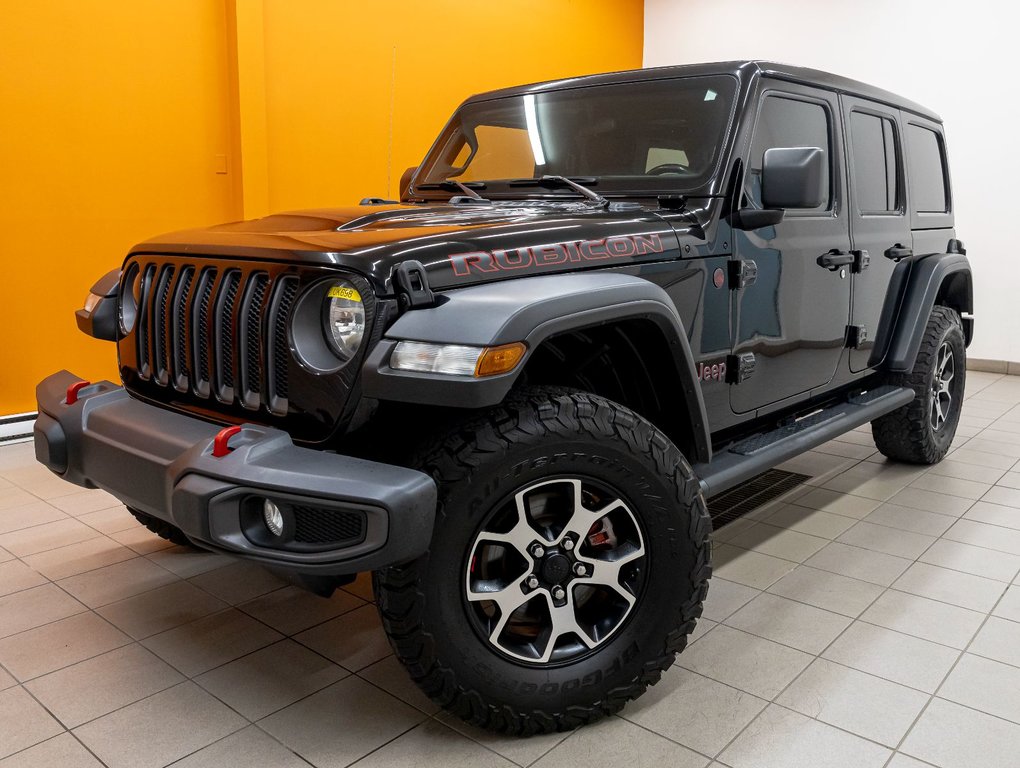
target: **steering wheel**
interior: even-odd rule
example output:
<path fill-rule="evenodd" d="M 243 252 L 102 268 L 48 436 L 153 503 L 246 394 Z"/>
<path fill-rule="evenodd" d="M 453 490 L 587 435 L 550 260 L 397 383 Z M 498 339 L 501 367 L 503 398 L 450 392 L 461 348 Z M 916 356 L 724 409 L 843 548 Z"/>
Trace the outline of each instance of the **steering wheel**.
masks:
<path fill-rule="evenodd" d="M 676 174 L 683 175 L 689 173 L 689 167 L 678 163 L 663 163 L 652 168 L 646 171 L 646 175 L 657 175 Z"/>

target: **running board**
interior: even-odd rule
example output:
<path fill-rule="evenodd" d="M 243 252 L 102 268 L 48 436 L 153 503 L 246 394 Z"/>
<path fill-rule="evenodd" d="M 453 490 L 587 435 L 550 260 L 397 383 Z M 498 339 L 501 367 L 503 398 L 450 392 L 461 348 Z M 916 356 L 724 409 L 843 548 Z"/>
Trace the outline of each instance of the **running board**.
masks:
<path fill-rule="evenodd" d="M 692 467 L 700 479 L 702 492 L 707 497 L 713 496 L 806 451 L 907 404 L 914 398 L 915 392 L 910 388 L 885 385 L 851 397 L 844 401 L 772 430 L 741 440 L 716 453 L 710 462 L 698 464 Z"/>

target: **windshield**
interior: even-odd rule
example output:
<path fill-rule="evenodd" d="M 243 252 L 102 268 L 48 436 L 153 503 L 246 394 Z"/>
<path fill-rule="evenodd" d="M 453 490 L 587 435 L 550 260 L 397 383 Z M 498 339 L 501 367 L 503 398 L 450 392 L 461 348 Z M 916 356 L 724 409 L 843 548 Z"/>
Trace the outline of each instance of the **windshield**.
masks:
<path fill-rule="evenodd" d="M 453 180 L 466 184 L 484 182 L 488 191 L 533 194 L 535 189 L 519 190 L 528 180 L 554 175 L 574 178 L 584 184 L 597 183 L 599 191 L 686 191 L 704 184 L 712 176 L 732 111 L 736 80 L 728 75 L 669 79 L 576 88 L 499 98 L 466 104 L 455 114 L 425 160 L 414 185 L 418 188 Z"/>

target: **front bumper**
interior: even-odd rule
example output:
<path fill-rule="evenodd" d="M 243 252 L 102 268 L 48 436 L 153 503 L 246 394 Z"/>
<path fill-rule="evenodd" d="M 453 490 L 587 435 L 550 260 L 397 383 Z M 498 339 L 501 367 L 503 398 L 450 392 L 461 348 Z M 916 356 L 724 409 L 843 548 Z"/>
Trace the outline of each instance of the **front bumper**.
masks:
<path fill-rule="evenodd" d="M 123 388 L 106 381 L 82 388 L 75 403 L 67 404 L 67 388 L 79 379 L 63 370 L 43 380 L 37 387 L 38 417 L 33 433 L 37 460 L 75 485 L 106 490 L 127 505 L 177 526 L 197 545 L 302 575 L 345 576 L 413 559 L 426 551 L 432 532 L 437 496 L 434 481 L 422 472 L 296 446 L 284 431 L 248 424 L 230 442 L 231 451 L 222 457 L 213 456 L 213 443 L 220 426 L 135 400 Z M 279 541 L 267 534 L 258 510 L 266 497 L 286 510 L 311 510 L 316 524 L 304 529 L 318 531 L 335 519 L 359 521 L 360 529 L 336 545 L 294 540 L 292 523 Z"/>

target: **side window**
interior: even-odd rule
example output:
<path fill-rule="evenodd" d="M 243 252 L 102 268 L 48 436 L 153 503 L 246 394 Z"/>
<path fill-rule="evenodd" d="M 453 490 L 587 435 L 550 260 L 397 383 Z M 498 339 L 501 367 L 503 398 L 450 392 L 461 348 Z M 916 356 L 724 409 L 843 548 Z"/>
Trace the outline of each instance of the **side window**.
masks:
<path fill-rule="evenodd" d="M 819 147 L 825 151 L 827 162 L 825 173 L 825 187 L 831 189 L 830 175 L 832 158 L 828 109 L 820 103 L 804 101 L 792 98 L 768 95 L 763 101 L 755 130 L 749 161 L 749 186 L 746 192 L 756 205 L 761 206 L 761 169 L 765 150 L 772 148 Z M 825 201 L 813 211 L 826 211 L 832 207 L 831 191 Z"/>
<path fill-rule="evenodd" d="M 929 129 L 912 124 L 907 127 L 907 138 L 910 149 L 910 191 L 913 209 L 921 213 L 937 212 L 942 213 L 949 211 L 947 188 L 945 173 L 945 156 L 944 147 L 939 135 Z"/>
<path fill-rule="evenodd" d="M 897 212 L 901 210 L 898 179 L 899 153 L 894 124 L 892 119 L 855 111 L 851 113 L 850 129 L 852 144 L 852 181 L 858 209 L 863 213 Z"/>

